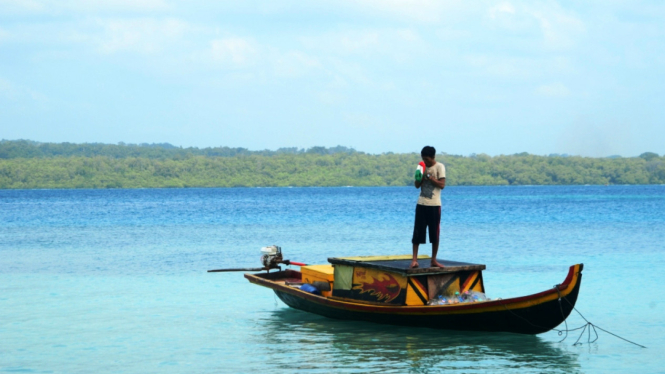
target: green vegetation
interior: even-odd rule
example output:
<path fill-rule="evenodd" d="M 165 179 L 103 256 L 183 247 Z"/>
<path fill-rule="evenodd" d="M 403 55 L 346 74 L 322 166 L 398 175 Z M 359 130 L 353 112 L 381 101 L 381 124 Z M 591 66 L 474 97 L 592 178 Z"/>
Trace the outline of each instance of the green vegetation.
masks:
<path fill-rule="evenodd" d="M 0 144 L 0 189 L 30 188 L 117 188 L 283 186 L 411 186 L 416 165 L 420 160 L 419 154 L 367 154 L 344 147 L 327 148 L 317 147 L 307 149 L 285 148 L 275 151 L 251 151 L 241 148 L 179 148 L 168 144 L 118 145 L 98 144 L 44 143 L 2 140 Z M 567 184 L 665 184 L 665 158 L 655 153 L 648 152 L 633 158 L 598 158 L 555 156 L 538 156 L 525 153 L 492 157 L 483 154 L 470 156 L 438 155 L 437 160 L 446 164 L 448 185 L 542 185 Z"/>

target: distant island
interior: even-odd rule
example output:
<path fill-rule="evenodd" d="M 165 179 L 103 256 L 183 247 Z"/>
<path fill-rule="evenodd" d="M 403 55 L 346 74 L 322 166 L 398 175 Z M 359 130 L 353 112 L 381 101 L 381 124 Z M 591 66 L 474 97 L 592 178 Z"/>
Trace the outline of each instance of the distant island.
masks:
<path fill-rule="evenodd" d="M 211 148 L 184 148 L 166 144 L 41 143 L 27 140 L 0 140 L 0 189 L 71 188 L 151 188 L 174 187 L 250 187 L 323 186 L 406 186 L 412 184 L 415 167 L 420 160 L 418 153 L 398 154 L 394 153 L 368 154 L 345 147 L 281 148 L 277 150 L 252 151 L 242 148 L 217 147 Z M 443 154 L 437 155 L 437 160 L 445 164 L 447 171 L 447 185 L 508 185 L 665 184 L 665 157 L 652 152 L 646 152 L 637 157 L 618 157 L 596 158 L 562 155 L 541 156 L 523 153 L 490 157 L 484 154 L 465 156 Z"/>

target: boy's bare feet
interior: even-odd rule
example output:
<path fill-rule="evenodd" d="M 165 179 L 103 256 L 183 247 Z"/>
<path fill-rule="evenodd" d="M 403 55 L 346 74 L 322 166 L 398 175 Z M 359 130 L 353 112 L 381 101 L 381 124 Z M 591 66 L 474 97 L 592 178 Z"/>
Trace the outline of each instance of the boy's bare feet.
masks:
<path fill-rule="evenodd" d="M 410 268 L 418 268 L 419 266 L 419 264 L 417 260 L 413 260 L 409 267 Z"/>
<path fill-rule="evenodd" d="M 444 268 L 445 266 L 441 264 L 437 261 L 435 260 L 437 259 L 433 259 L 431 262 L 431 267 L 435 267 Z"/>

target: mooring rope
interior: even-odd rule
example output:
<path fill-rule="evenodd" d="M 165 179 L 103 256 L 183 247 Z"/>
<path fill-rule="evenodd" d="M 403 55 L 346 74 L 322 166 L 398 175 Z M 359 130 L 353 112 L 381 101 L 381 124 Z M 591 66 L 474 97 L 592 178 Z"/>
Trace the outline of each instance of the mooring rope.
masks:
<path fill-rule="evenodd" d="M 624 338 L 620 336 L 602 328 L 592 323 L 585 318 L 575 307 L 572 303 L 565 298 L 563 298 L 580 316 L 587 323 L 582 326 L 575 329 L 568 330 L 566 323 L 566 336 L 561 341 L 565 340 L 567 336 L 567 331 L 574 331 L 582 329 L 581 334 L 573 345 L 579 345 L 584 344 L 579 342 L 583 335 L 584 335 L 585 330 L 588 334 L 588 338 L 587 343 L 592 343 L 598 340 L 598 334 L 596 329 L 598 329 L 609 334 L 627 342 L 633 344 L 642 348 L 647 348 L 647 347 Z M 562 298 L 558 288 L 559 284 L 553 287 L 559 292 L 559 304 Z M 591 340 L 591 331 L 592 329 L 596 337 L 594 340 Z M 561 307 L 562 317 L 566 318 L 564 317 L 562 308 Z M 558 333 L 561 335 L 561 332 Z"/>
<path fill-rule="evenodd" d="M 634 345 L 638 346 L 642 348 L 648 348 L 644 346 L 624 338 L 593 324 L 589 321 L 575 308 L 573 304 L 565 298 L 561 296 L 561 293 L 559 289 L 559 285 L 555 285 L 553 288 L 558 292 L 558 300 L 561 313 L 565 327 L 565 329 L 561 330 L 554 328 L 550 329 L 556 331 L 560 337 L 565 333 L 565 336 L 558 342 L 561 343 L 568 337 L 568 332 L 573 332 L 581 329 L 582 331 L 579 337 L 573 345 L 583 345 L 580 340 L 586 331 L 588 334 L 588 338 L 587 343 L 590 344 L 596 342 L 599 337 L 596 329 L 598 329 Z M 577 328 L 569 329 L 567 323 L 567 319 L 565 316 L 561 302 L 562 299 L 566 301 L 584 320 L 586 324 Z M 542 329 L 547 330 L 545 327 L 534 324 L 524 317 L 517 314 L 504 305 L 504 308 L 513 315 L 525 321 L 532 326 Z M 592 329 L 596 337 L 591 341 L 591 333 Z"/>
<path fill-rule="evenodd" d="M 559 343 L 563 342 L 568 336 L 568 331 L 567 319 L 564 315 L 564 314 L 561 303 L 562 296 L 558 287 L 560 285 L 556 285 L 553 287 L 557 290 L 558 296 L 558 302 L 565 326 L 565 330 L 564 330 L 566 334 L 563 338 Z M 558 331 L 558 335 L 560 336 L 562 335 L 562 331 L 560 330 L 556 330 Z"/>

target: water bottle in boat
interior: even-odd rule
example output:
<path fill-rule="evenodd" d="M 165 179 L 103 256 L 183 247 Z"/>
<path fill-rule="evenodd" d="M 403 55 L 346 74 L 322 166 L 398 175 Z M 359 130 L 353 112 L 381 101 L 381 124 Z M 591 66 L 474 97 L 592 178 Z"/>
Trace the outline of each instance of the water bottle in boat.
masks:
<path fill-rule="evenodd" d="M 438 296 L 428 301 L 427 305 L 444 305 L 448 304 L 448 303 L 447 299 L 443 296 L 442 295 L 438 295 Z"/>
<path fill-rule="evenodd" d="M 482 301 L 487 301 L 488 299 L 486 295 L 482 292 L 470 290 L 470 291 L 465 292 L 465 294 L 466 298 L 473 302 Z"/>

